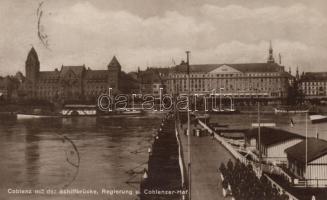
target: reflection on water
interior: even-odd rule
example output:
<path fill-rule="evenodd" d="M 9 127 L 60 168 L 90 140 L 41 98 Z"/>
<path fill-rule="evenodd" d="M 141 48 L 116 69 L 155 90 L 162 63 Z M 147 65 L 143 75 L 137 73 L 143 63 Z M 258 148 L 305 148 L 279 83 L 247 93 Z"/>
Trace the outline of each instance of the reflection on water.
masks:
<path fill-rule="evenodd" d="M 98 189 L 100 192 L 102 188 L 113 189 L 117 189 L 134 190 L 139 188 L 139 184 L 126 184 L 127 179 L 136 182 L 140 180 L 140 174 L 132 174 L 133 170 L 137 172 L 143 169 L 148 158 L 147 148 L 149 147 L 152 133 L 158 128 L 160 121 L 160 116 L 155 117 L 103 118 L 86 117 L 76 118 L 38 119 L 21 121 L 14 119 L 3 119 L 0 123 L 0 158 L 1 162 L 0 167 L 0 199 L 30 199 L 32 196 L 24 195 L 8 195 L 7 188 L 20 189 L 30 189 L 46 188 L 59 189 L 68 185 L 68 188 L 91 189 Z M 52 196 L 48 195 L 36 195 L 36 199 L 68 199 L 58 195 Z M 115 196 L 114 199 L 136 199 L 135 193 L 133 196 L 127 195 L 123 195 Z M 90 196 L 84 195 L 72 195 L 69 199 L 79 199 L 81 198 L 90 199 Z M 77 152 L 80 156 L 80 165 L 77 167 Z M 92 197 L 94 199 L 102 199 L 109 196 L 98 195 L 98 198 Z M 72 143 L 64 139 L 66 136 Z"/>

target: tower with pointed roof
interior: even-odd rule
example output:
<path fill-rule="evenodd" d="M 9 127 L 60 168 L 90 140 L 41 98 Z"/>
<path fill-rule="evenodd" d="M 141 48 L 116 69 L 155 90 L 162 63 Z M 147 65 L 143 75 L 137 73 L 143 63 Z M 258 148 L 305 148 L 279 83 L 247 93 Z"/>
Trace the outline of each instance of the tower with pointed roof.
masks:
<path fill-rule="evenodd" d="M 270 40 L 269 51 L 269 55 L 268 56 L 267 63 L 275 63 L 275 61 L 273 55 L 273 50 L 271 41 Z"/>
<path fill-rule="evenodd" d="M 25 64 L 25 67 L 26 79 L 33 83 L 36 83 L 39 71 L 40 71 L 40 64 L 37 53 L 36 52 L 34 48 L 35 47 L 32 47 L 28 54 Z"/>
<path fill-rule="evenodd" d="M 296 80 L 299 80 L 300 79 L 298 67 L 297 65 L 296 72 Z"/>
<path fill-rule="evenodd" d="M 119 89 L 119 83 L 121 71 L 121 65 L 115 55 L 110 62 L 107 67 L 108 69 L 108 87 L 112 88 L 113 90 L 113 92 L 117 92 Z"/>

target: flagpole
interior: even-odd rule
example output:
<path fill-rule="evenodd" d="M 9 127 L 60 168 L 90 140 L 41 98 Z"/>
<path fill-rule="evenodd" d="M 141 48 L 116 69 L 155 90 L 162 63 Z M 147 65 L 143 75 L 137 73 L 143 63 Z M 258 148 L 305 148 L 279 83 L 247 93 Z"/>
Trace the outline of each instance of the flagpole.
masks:
<path fill-rule="evenodd" d="M 258 120 L 257 118 L 258 122 L 258 140 L 259 152 L 259 156 L 260 168 L 261 170 L 261 159 L 262 157 L 261 152 L 262 154 L 261 149 L 261 129 L 260 124 L 261 126 L 260 121 L 261 121 L 260 118 L 260 103 L 258 99 Z"/>

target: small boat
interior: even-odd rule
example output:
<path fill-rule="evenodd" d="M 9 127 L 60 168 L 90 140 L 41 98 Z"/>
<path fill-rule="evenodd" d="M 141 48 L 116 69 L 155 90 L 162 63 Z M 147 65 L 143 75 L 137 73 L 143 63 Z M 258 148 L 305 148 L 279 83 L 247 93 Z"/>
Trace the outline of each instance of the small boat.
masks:
<path fill-rule="evenodd" d="M 71 104 L 69 105 L 65 105 L 63 109 L 62 109 L 60 113 L 63 117 L 80 116 L 96 116 L 97 114 L 97 107 L 94 105 L 83 105 L 75 104 Z"/>
<path fill-rule="evenodd" d="M 321 115 L 310 115 L 309 117 L 312 123 L 318 123 L 327 122 L 327 116 Z"/>
<path fill-rule="evenodd" d="M 297 114 L 305 113 L 309 112 L 309 109 L 308 108 L 292 107 L 286 107 L 288 106 L 284 107 L 274 108 L 274 110 L 275 114 L 282 113 Z"/>
<path fill-rule="evenodd" d="M 113 115 L 143 115 L 144 113 L 144 111 L 140 108 L 126 108 L 122 109 L 117 109 L 112 112 Z"/>
<path fill-rule="evenodd" d="M 195 118 L 197 119 L 201 119 L 199 120 L 203 119 L 203 120 L 211 118 L 210 117 L 210 115 L 208 114 L 195 114 Z"/>
<path fill-rule="evenodd" d="M 239 114 L 240 112 L 239 110 L 233 109 L 219 109 L 221 110 L 216 109 L 212 109 L 212 110 L 208 112 L 211 114 Z"/>
<path fill-rule="evenodd" d="M 60 117 L 59 115 L 55 115 L 41 114 L 29 114 L 21 113 L 17 113 L 16 115 L 17 119 L 32 119 L 45 118 Z"/>
<path fill-rule="evenodd" d="M 45 118 L 60 117 L 60 113 L 51 112 L 49 111 L 45 111 L 41 109 L 36 108 L 28 112 L 19 112 L 16 114 L 16 118 L 19 119 L 30 119 Z"/>
<path fill-rule="evenodd" d="M 260 127 L 276 127 L 276 123 L 260 123 Z M 252 123 L 251 126 L 254 127 L 259 127 L 259 123 Z"/>
<path fill-rule="evenodd" d="M 97 110 L 95 105 L 78 105 L 73 104 L 71 105 L 65 105 L 61 110 L 56 112 L 48 111 L 40 109 L 33 109 L 32 111 L 26 112 L 16 113 L 17 119 L 33 119 L 42 118 L 63 117 L 69 117 L 88 116 L 96 116 L 98 115 Z"/>
<path fill-rule="evenodd" d="M 143 114 L 143 111 L 141 110 L 128 110 L 120 112 L 120 114 L 125 115 L 139 115 Z"/>

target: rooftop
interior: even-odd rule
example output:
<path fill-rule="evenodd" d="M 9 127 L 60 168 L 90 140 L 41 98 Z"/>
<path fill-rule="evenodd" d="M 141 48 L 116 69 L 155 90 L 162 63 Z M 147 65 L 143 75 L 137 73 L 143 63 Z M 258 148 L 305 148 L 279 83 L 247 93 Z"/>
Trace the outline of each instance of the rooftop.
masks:
<path fill-rule="evenodd" d="M 326 82 L 327 78 L 327 72 L 306 72 L 301 78 L 302 81 L 316 81 L 325 80 Z"/>
<path fill-rule="evenodd" d="M 284 130 L 266 127 L 262 127 L 260 128 L 261 140 L 261 144 L 265 145 L 266 146 L 270 146 L 281 143 L 281 142 L 293 139 L 303 139 L 306 137 L 293 133 L 289 132 Z M 245 134 L 246 137 L 258 137 L 258 128 L 252 128 L 254 129 L 249 129 Z"/>
<path fill-rule="evenodd" d="M 321 139 L 313 138 L 308 138 L 307 141 L 307 162 L 309 163 L 314 160 L 322 156 L 327 154 L 327 141 Z M 303 141 L 293 146 L 286 149 L 285 151 L 288 156 L 293 158 L 300 162 L 305 163 L 306 161 L 305 154 L 305 150 L 306 142 L 304 139 Z"/>
<path fill-rule="evenodd" d="M 70 71 L 72 71 L 75 75 L 80 76 L 85 69 L 85 66 L 83 65 L 81 66 L 62 66 L 61 71 L 62 72 L 60 72 L 62 76 L 63 76 Z"/>
<path fill-rule="evenodd" d="M 210 72 L 217 68 L 225 65 L 233 68 L 239 71 L 244 73 L 255 72 L 282 72 L 284 71 L 283 66 L 281 66 L 276 63 L 243 63 L 239 64 L 208 64 L 190 65 L 190 71 L 195 73 L 199 72 L 203 72 L 206 73 Z M 180 64 L 175 67 L 175 71 L 180 72 L 186 72 L 187 70 L 187 66 L 184 62 Z"/>

